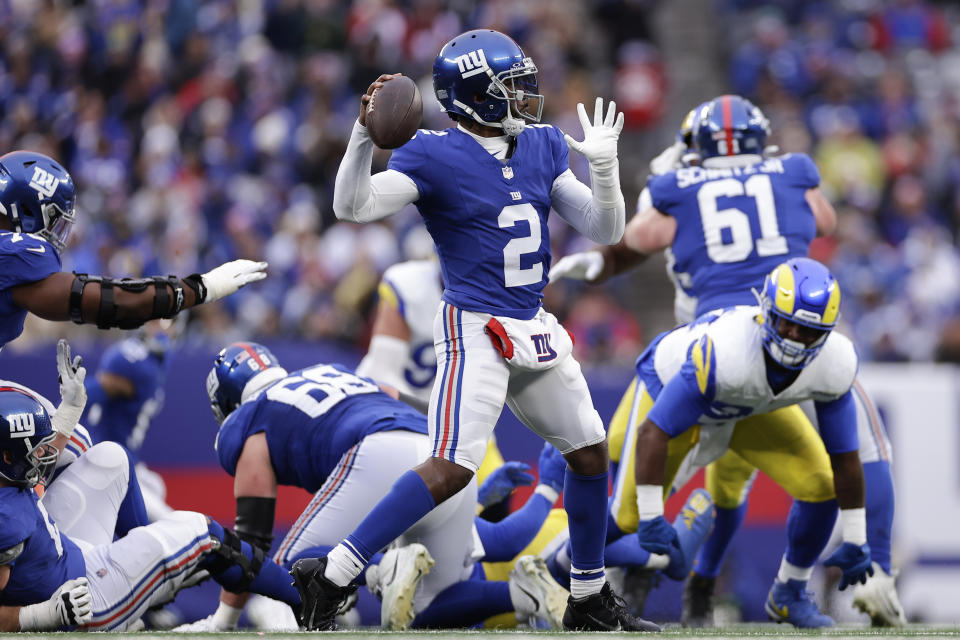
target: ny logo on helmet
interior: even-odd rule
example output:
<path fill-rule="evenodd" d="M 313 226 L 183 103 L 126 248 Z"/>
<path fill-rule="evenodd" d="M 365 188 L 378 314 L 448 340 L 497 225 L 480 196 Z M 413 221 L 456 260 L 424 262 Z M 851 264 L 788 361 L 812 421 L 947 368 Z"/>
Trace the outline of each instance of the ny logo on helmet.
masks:
<path fill-rule="evenodd" d="M 488 66 L 483 49 L 478 49 L 457 57 L 455 60 L 457 62 L 459 70 L 463 79 L 485 72 Z"/>
<path fill-rule="evenodd" d="M 48 198 L 53 196 L 59 186 L 60 180 L 39 166 L 35 166 L 33 175 L 29 184 L 33 188 L 37 190 L 41 195 Z"/>
<path fill-rule="evenodd" d="M 10 438 L 27 438 L 35 435 L 35 425 L 33 413 L 10 414 L 7 418 L 10 428 Z"/>

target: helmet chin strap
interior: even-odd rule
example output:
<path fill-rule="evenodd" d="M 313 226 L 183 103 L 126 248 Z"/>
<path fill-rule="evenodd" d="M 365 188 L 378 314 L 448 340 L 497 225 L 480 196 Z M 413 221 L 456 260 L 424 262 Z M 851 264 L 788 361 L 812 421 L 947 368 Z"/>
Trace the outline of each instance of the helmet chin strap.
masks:
<path fill-rule="evenodd" d="M 454 104 L 462 109 L 471 116 L 473 120 L 482 125 L 489 127 L 502 129 L 505 135 L 513 137 L 520 135 L 525 128 L 525 120 L 513 117 L 510 113 L 509 104 L 507 114 L 500 122 L 489 122 L 485 121 L 478 115 L 474 109 L 463 103 L 457 100 L 453 100 Z"/>

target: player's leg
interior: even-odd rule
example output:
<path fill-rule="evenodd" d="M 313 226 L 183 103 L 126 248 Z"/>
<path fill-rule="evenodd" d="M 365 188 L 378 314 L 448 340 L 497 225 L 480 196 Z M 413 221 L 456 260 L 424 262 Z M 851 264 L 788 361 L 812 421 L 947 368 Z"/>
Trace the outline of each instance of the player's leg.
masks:
<path fill-rule="evenodd" d="M 856 406 L 860 447 L 859 454 L 864 471 L 867 524 L 867 540 L 874 565 L 874 575 L 863 585 L 854 585 L 854 606 L 870 616 L 873 626 L 901 626 L 907 622 L 898 597 L 890 561 L 891 551 L 891 538 L 895 501 L 893 482 L 891 474 L 892 448 L 883 422 L 874 404 L 859 382 L 855 382 L 853 389 Z"/>
<path fill-rule="evenodd" d="M 502 409 L 507 390 L 508 371 L 505 363 L 492 347 L 483 329 L 490 316 L 462 311 L 444 303 L 437 315 L 434 330 L 437 341 L 438 374 L 431 398 L 428 419 L 431 457 L 399 478 L 390 491 L 370 512 L 350 535 L 324 559 L 298 561 L 291 572 L 300 590 L 310 592 L 305 598 L 306 626 L 311 629 L 330 628 L 337 604 L 350 590 L 349 585 L 363 568 L 371 555 L 391 542 L 443 501 L 455 495 L 469 483 L 483 459 L 489 437 Z"/>
<path fill-rule="evenodd" d="M 557 448 L 568 462 L 564 485 L 564 505 L 568 515 L 570 532 L 571 594 L 564 620 L 565 628 L 605 629 L 598 621 L 607 619 L 626 630 L 651 630 L 658 627 L 630 615 L 613 596 L 604 574 L 604 550 L 607 540 L 607 506 L 609 458 L 602 421 L 595 409 L 579 363 L 569 354 L 560 363 L 545 371 L 512 370 L 507 403 L 518 419 Z"/>
<path fill-rule="evenodd" d="M 123 447 L 113 442 L 102 442 L 90 448 L 59 474 L 46 490 L 43 498 L 44 506 L 57 523 L 61 531 L 75 540 L 81 540 L 94 546 L 111 542 L 117 529 L 124 529 L 123 533 L 132 528 L 148 524 L 135 476 L 127 454 Z M 126 523 L 121 527 L 117 521 L 120 513 L 126 514 Z"/>
<path fill-rule="evenodd" d="M 815 564 L 829 540 L 837 515 L 830 458 L 820 437 L 801 409 L 796 405 L 758 416 L 753 416 L 738 423 L 731 438 L 730 448 L 769 476 L 794 498 L 787 524 L 787 548 L 766 606 L 768 614 L 775 619 L 789 622 L 799 627 L 813 627 L 832 626 L 833 620 L 821 613 L 806 592 L 806 586 Z"/>
<path fill-rule="evenodd" d="M 713 529 L 701 548 L 692 571 L 685 584 L 681 621 L 685 626 L 700 627 L 713 626 L 713 602 L 716 580 L 720 572 L 731 541 L 746 514 L 748 495 L 757 471 L 755 467 L 741 458 L 736 452 L 729 450 L 719 459 L 707 466 L 705 476 L 705 487 L 715 501 L 716 513 Z"/>
<path fill-rule="evenodd" d="M 634 408 L 636 392 L 638 385 L 638 378 L 634 377 L 624 393 L 608 425 L 607 432 L 607 438 L 610 461 L 611 474 L 616 475 L 620 463 L 623 444 Z"/>

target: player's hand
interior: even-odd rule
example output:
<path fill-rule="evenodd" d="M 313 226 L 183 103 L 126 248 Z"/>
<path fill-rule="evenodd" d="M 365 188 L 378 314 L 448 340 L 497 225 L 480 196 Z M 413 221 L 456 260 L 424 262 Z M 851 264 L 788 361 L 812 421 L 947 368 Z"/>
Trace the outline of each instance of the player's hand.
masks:
<path fill-rule="evenodd" d="M 603 99 L 598 97 L 595 106 L 593 123 L 590 122 L 583 104 L 578 102 L 577 109 L 584 135 L 583 142 L 578 142 L 569 135 L 565 134 L 565 139 L 569 147 L 585 156 L 592 165 L 611 163 L 617 159 L 617 142 L 624 123 L 624 114 L 616 112 L 616 105 L 615 101 L 610 101 L 605 118 L 603 114 Z"/>
<path fill-rule="evenodd" d="M 242 259 L 229 262 L 219 266 L 201 276 L 202 283 L 206 291 L 206 295 L 203 302 L 209 303 L 220 299 L 235 292 L 247 284 L 264 279 L 266 275 L 267 263 Z"/>
<path fill-rule="evenodd" d="M 566 278 L 591 282 L 595 281 L 603 271 L 606 262 L 601 252 L 594 250 L 576 253 L 564 257 L 552 266 L 547 277 L 552 281 L 559 278 Z"/>
<path fill-rule="evenodd" d="M 361 106 L 359 118 L 359 122 L 362 126 L 366 126 L 365 119 L 369 101 L 376 90 L 383 86 L 384 83 L 395 77 L 403 75 L 399 73 L 393 74 L 383 74 L 379 76 L 377 80 L 370 85 L 365 93 L 361 98 Z"/>
<path fill-rule="evenodd" d="M 671 548 L 679 548 L 678 534 L 672 525 L 661 515 L 649 520 L 643 520 L 639 522 L 637 534 L 640 546 L 651 553 L 665 555 L 669 555 Z"/>
<path fill-rule="evenodd" d="M 92 598 L 89 592 L 87 578 L 80 577 L 64 583 L 55 593 L 49 602 L 55 602 L 56 610 L 61 626 L 81 626 L 91 621 L 93 616 L 92 605 Z"/>
<path fill-rule="evenodd" d="M 495 505 L 505 499 L 517 486 L 530 486 L 534 481 L 534 477 L 528 473 L 530 466 L 521 462 L 511 461 L 505 463 L 488 476 L 478 491 L 478 503 L 485 508 Z"/>
<path fill-rule="evenodd" d="M 657 156 L 650 161 L 649 165 L 651 174 L 656 175 L 661 175 L 673 170 L 677 166 L 687 149 L 686 145 L 681 141 L 677 140 L 671 145 L 665 149 Z"/>
<path fill-rule="evenodd" d="M 56 432 L 67 438 L 71 437 L 86 405 L 87 397 L 84 385 L 86 370 L 82 365 L 82 357 L 78 355 L 72 358 L 70 344 L 64 339 L 59 339 L 57 346 L 57 366 L 61 400 L 55 412 L 51 417 L 51 425 Z"/>
<path fill-rule="evenodd" d="M 540 454 L 538 465 L 539 475 L 539 484 L 547 485 L 559 493 L 563 493 L 565 473 L 567 468 L 567 462 L 557 448 L 546 442 Z"/>
<path fill-rule="evenodd" d="M 871 563 L 870 550 L 868 544 L 858 545 L 849 542 L 845 542 L 824 561 L 824 566 L 836 566 L 842 570 L 842 576 L 838 590 L 843 590 L 848 586 L 856 583 L 865 584 L 868 577 L 875 573 Z"/>

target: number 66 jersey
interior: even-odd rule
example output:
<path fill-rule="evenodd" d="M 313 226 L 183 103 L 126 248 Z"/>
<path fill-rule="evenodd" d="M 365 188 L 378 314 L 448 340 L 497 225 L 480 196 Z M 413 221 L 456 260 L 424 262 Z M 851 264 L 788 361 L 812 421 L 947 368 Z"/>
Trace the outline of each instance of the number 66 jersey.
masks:
<path fill-rule="evenodd" d="M 820 181 L 819 172 L 810 157 L 804 154 L 791 154 L 759 160 L 753 164 L 721 168 L 685 167 L 651 178 L 648 184 L 653 206 L 657 211 L 675 218 L 678 225 L 672 247 L 676 271 L 690 274 L 692 294 L 698 301 L 695 317 L 711 310 L 738 305 L 756 305 L 750 289 L 761 285 L 767 273 L 788 258 L 807 256 L 808 248 L 816 233 L 816 222 L 805 196 L 807 190 L 816 188 Z"/>

